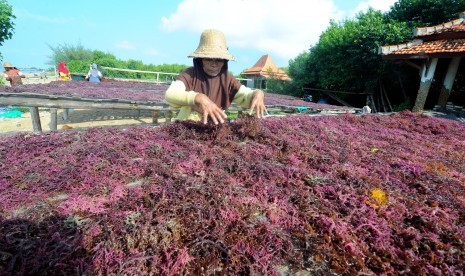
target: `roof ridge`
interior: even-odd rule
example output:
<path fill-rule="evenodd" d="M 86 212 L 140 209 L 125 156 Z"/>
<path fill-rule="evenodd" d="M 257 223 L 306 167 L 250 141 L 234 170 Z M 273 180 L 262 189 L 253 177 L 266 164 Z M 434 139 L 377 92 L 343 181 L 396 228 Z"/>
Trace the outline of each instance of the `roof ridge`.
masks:
<path fill-rule="evenodd" d="M 424 27 L 419 27 L 415 28 L 414 33 L 414 37 L 423 36 L 429 35 L 435 32 L 441 31 L 447 28 L 451 28 L 451 27 L 459 25 L 465 22 L 465 11 L 459 14 L 459 18 L 457 19 L 442 23 L 437 25 Z"/>

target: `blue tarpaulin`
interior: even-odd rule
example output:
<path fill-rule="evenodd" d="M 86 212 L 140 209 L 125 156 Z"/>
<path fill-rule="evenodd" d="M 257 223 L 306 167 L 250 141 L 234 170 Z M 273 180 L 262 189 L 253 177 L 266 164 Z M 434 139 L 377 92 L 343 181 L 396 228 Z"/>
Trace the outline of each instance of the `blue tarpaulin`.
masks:
<path fill-rule="evenodd" d="M 15 109 L 15 107 L 3 106 L 1 107 L 0 108 L 0 118 L 17 118 L 21 117 L 24 112 L 23 112 L 19 110 Z"/>
<path fill-rule="evenodd" d="M 300 113 L 301 112 L 309 109 L 307 108 L 309 107 L 303 106 L 298 106 L 297 109 Z"/>

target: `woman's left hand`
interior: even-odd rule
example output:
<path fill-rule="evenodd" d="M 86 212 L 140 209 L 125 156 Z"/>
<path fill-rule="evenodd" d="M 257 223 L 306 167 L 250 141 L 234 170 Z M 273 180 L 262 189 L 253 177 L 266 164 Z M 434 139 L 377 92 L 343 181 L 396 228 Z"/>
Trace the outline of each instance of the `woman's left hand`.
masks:
<path fill-rule="evenodd" d="M 255 90 L 252 96 L 252 100 L 251 101 L 249 114 L 252 114 L 255 108 L 257 115 L 258 118 L 263 118 L 265 114 L 268 115 L 268 112 L 265 106 L 264 101 L 264 93 L 262 90 L 256 89 L 258 90 Z"/>

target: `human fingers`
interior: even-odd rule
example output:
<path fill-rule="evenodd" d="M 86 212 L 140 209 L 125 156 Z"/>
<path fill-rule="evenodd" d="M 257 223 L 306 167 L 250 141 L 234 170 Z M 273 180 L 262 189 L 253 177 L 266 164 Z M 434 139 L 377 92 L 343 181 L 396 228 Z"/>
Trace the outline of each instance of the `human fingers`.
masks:
<path fill-rule="evenodd" d="M 259 99 L 254 99 L 251 104 L 249 112 L 250 115 L 252 115 L 254 110 L 256 110 L 257 117 L 259 118 L 263 118 L 265 113 L 268 114 L 268 112 L 263 102 Z"/>
<path fill-rule="evenodd" d="M 210 112 L 210 117 L 211 117 L 214 124 L 223 123 L 224 123 L 227 118 L 227 116 L 224 110 L 220 109 L 215 109 L 211 114 Z"/>
<path fill-rule="evenodd" d="M 205 125 L 208 121 L 209 116 L 216 125 L 218 123 L 216 114 L 215 114 L 219 108 L 218 107 L 215 103 L 210 100 L 206 95 L 200 93 L 196 96 L 195 100 L 196 104 L 197 105 L 193 106 L 193 110 L 198 112 L 203 115 L 202 117 L 202 121 Z"/>
<path fill-rule="evenodd" d="M 264 114 L 268 115 L 268 112 L 265 105 L 258 105 L 257 110 L 257 114 L 258 118 L 262 118 L 266 115 Z"/>
<path fill-rule="evenodd" d="M 227 118 L 226 112 L 214 104 L 212 105 L 206 106 L 203 110 L 202 115 L 203 113 L 203 123 L 207 123 L 208 119 L 209 116 L 210 118 L 214 124 L 223 123 Z"/>
<path fill-rule="evenodd" d="M 217 124 L 220 123 L 224 123 L 225 119 L 227 119 L 227 116 L 224 110 L 219 107 L 205 95 L 200 93 L 195 97 L 196 106 L 193 108 L 195 111 L 200 110 L 202 111 L 200 112 L 203 116 L 202 120 L 205 125 L 208 121 L 208 117 L 210 117 L 213 123 Z"/>
<path fill-rule="evenodd" d="M 254 91 L 254 92 L 250 106 L 250 110 L 249 113 L 250 115 L 253 114 L 253 111 L 256 110 L 257 116 L 258 118 L 262 118 L 265 112 L 267 112 L 264 102 L 264 92 L 261 90 L 258 89 Z"/>
<path fill-rule="evenodd" d="M 216 114 L 218 113 L 206 111 L 203 114 L 203 123 L 206 124 L 207 124 L 208 120 L 209 117 L 216 126 L 219 122 L 223 123 L 224 122 L 221 118 L 221 117 Z"/>
<path fill-rule="evenodd" d="M 249 114 L 252 115 L 254 110 L 256 110 L 256 114 L 258 118 L 263 118 L 265 113 L 268 114 L 267 110 L 265 106 L 260 104 L 255 104 L 257 105 L 252 105 L 249 111 Z"/>

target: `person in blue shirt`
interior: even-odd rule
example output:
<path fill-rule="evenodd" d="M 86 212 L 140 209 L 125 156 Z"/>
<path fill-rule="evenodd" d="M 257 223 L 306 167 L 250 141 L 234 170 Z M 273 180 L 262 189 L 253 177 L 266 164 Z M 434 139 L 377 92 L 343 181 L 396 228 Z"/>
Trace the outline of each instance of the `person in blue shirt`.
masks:
<path fill-rule="evenodd" d="M 98 68 L 97 64 L 93 64 L 92 63 L 91 68 L 87 74 L 85 79 L 90 82 L 100 82 L 103 76 L 101 72 L 98 69 Z"/>

